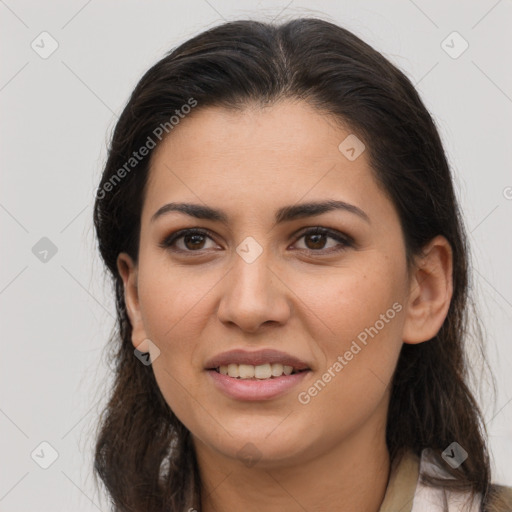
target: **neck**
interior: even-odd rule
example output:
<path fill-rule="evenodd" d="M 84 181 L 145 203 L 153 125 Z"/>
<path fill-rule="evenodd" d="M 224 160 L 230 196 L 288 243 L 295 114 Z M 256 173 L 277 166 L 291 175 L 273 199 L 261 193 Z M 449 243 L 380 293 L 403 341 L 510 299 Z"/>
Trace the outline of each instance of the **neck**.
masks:
<path fill-rule="evenodd" d="M 231 510 L 278 512 L 285 510 L 289 512 L 318 512 L 327 510 L 346 511 L 363 510 L 367 512 L 378 512 L 385 495 L 390 471 L 390 461 L 385 439 L 385 430 L 369 422 L 350 438 L 314 457 L 305 459 L 299 464 L 268 467 L 262 462 L 250 467 L 245 466 L 242 461 L 221 457 L 196 440 L 195 444 L 202 484 L 201 496 L 202 512 L 223 512 Z"/>

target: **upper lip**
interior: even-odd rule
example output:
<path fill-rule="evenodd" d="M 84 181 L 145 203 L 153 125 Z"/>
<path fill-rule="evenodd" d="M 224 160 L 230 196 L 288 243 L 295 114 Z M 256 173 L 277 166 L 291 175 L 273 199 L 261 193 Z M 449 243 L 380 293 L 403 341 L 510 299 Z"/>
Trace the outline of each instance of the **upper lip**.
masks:
<path fill-rule="evenodd" d="M 245 364 L 257 366 L 268 363 L 278 363 L 284 365 L 292 366 L 296 370 L 310 369 L 309 365 L 305 362 L 296 357 L 286 353 L 272 349 L 265 349 L 254 351 L 249 351 L 242 349 L 235 349 L 218 354 L 207 361 L 205 365 L 205 369 L 213 369 L 231 364 Z"/>

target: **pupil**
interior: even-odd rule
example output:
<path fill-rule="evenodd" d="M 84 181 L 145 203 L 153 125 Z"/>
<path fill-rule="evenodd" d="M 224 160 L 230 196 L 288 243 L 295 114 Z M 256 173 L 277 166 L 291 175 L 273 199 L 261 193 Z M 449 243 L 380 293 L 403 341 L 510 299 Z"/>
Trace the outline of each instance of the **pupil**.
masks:
<path fill-rule="evenodd" d="M 310 237 L 308 238 L 313 239 L 313 243 L 314 247 L 313 248 L 319 249 L 323 248 L 325 242 L 326 241 L 322 239 L 326 236 L 323 234 L 313 234 L 308 236 Z M 316 242 L 315 240 L 316 238 Z"/>
<path fill-rule="evenodd" d="M 204 238 L 203 235 L 197 234 L 193 234 L 191 235 L 187 235 L 185 238 L 185 242 L 188 248 L 188 244 L 192 239 L 192 248 L 197 248 L 204 242 Z"/>

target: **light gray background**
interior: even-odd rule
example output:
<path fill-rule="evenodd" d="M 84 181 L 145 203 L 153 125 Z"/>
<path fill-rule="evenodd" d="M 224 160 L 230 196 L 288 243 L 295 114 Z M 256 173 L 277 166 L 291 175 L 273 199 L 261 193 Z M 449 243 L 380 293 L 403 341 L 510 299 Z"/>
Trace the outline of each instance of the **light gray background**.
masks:
<path fill-rule="evenodd" d="M 105 159 L 107 138 L 130 93 L 143 72 L 172 47 L 204 29 L 236 18 L 281 19 L 303 15 L 318 15 L 347 27 L 387 56 L 411 78 L 437 122 L 455 175 L 457 191 L 465 213 L 475 267 L 475 285 L 487 334 L 488 354 L 499 386 L 495 406 L 487 393 L 481 399 L 487 418 L 495 472 L 494 481 L 512 485 L 512 345 L 511 341 L 512 317 L 511 233 L 512 195 L 511 153 L 512 69 L 510 65 L 512 8 L 511 0 L 456 1 L 267 1 L 199 0 L 159 1 L 65 0 L 49 2 L 0 0 L 1 67 L 0 82 L 2 170 L 0 196 L 2 259 L 0 271 L 0 309 L 3 330 L 2 339 L 0 413 L 0 511 L 107 511 L 106 502 L 95 492 L 91 475 L 92 435 L 103 400 L 108 371 L 101 353 L 114 321 L 114 305 L 97 256 L 91 221 L 94 192 Z M 455 30 L 470 46 L 457 59 L 449 55 L 441 44 Z M 31 48 L 31 42 L 43 46 L 39 34 L 46 30 L 58 43 L 58 49 L 45 60 Z M 58 252 L 44 263 L 31 250 L 42 237 L 50 238 Z M 35 448 L 40 462 L 49 461 L 50 449 L 37 447 L 45 440 L 58 452 L 58 459 L 45 471 L 30 456 Z M 455 53 L 463 42 L 450 36 L 445 43 Z"/>

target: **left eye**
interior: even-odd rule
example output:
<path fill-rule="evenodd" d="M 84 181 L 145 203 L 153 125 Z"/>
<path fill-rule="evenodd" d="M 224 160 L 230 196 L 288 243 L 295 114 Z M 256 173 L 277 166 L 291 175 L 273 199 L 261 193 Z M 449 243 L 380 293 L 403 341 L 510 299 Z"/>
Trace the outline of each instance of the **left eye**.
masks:
<path fill-rule="evenodd" d="M 298 240 L 304 238 L 305 250 L 312 250 L 316 252 L 320 250 L 327 250 L 327 252 L 331 252 L 333 250 L 341 250 L 352 245 L 351 241 L 348 237 L 336 232 L 324 228 L 316 227 L 318 228 L 311 229 L 303 233 Z M 329 247 L 325 247 L 328 238 L 338 243 L 334 244 Z M 336 249 L 336 245 L 341 245 L 341 248 Z"/>

